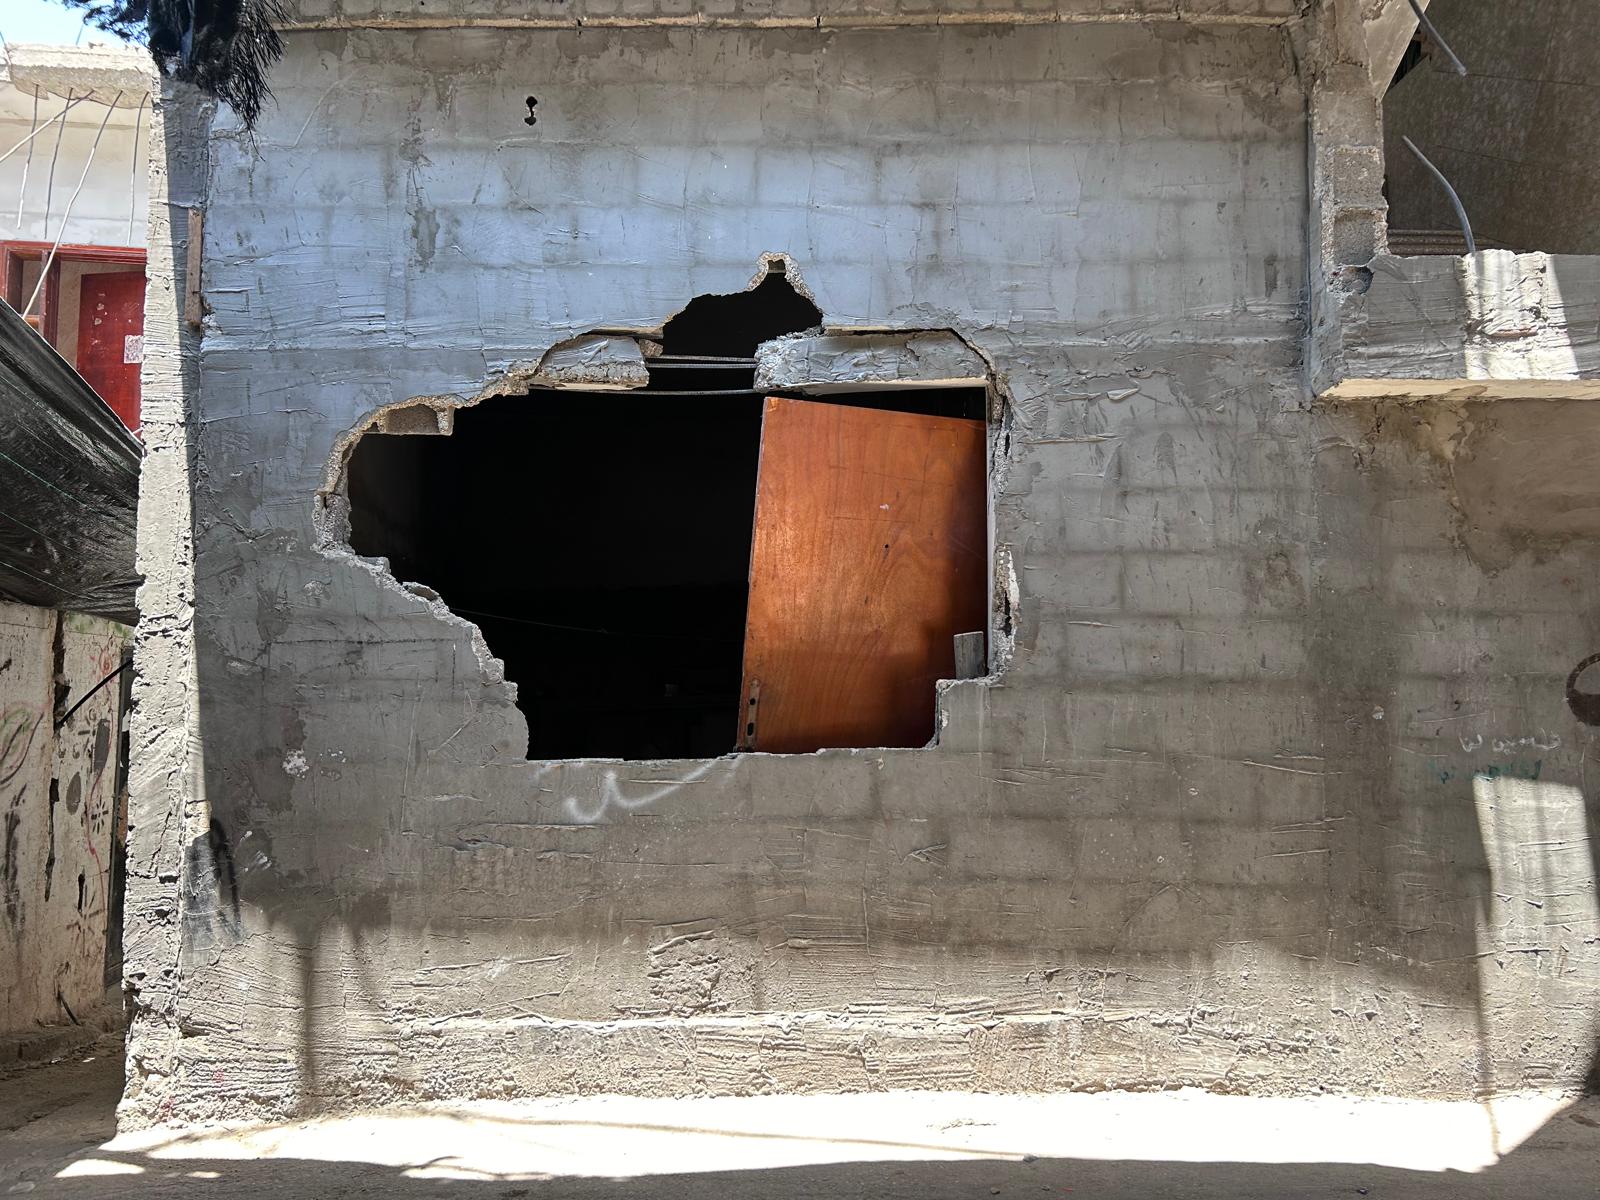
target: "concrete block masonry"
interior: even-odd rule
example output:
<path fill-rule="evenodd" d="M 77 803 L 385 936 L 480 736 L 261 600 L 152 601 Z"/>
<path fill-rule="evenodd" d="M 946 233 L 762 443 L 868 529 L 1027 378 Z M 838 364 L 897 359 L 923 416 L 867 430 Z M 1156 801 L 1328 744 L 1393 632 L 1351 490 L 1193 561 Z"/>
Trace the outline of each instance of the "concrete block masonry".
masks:
<path fill-rule="evenodd" d="M 1438 458 L 1366 409 L 1312 405 L 1302 373 L 1308 94 L 1286 28 L 1121 21 L 1026 28 L 293 32 L 254 141 L 168 85 L 147 320 L 147 422 L 128 976 L 135 1011 L 124 1122 L 294 1113 L 392 1100 L 561 1093 L 1200 1087 L 1277 1094 L 1331 1089 L 1445 1096 L 1582 1079 L 1594 1049 L 1600 953 L 1582 766 L 1596 733 L 1567 706 L 1568 674 L 1600 645 L 1591 605 L 1600 558 L 1587 532 L 1484 560 L 1463 539 Z M 476 628 L 349 551 L 339 535 L 338 450 L 380 410 L 420 400 L 445 407 L 511 390 L 595 330 L 648 337 L 695 295 L 738 291 L 768 255 L 785 255 L 824 316 L 825 330 L 949 330 L 993 372 L 999 396 L 989 483 L 994 556 L 993 675 L 941 685 L 935 746 L 666 762 L 522 761 L 527 726 Z M 204 340 L 181 323 L 184 208 L 206 206 Z M 586 456 L 602 489 L 614 400 L 595 396 Z M 629 370 L 608 344 L 576 354 L 573 370 Z M 504 517 L 507 554 L 539 555 Z"/>

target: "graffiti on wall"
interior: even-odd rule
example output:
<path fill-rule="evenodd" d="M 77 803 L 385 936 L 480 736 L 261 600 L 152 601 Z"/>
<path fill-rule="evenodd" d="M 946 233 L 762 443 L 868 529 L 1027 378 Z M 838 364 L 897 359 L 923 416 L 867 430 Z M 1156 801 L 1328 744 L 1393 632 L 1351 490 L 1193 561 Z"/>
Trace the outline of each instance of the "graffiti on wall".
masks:
<path fill-rule="evenodd" d="M 1600 726 L 1600 693 L 1581 690 L 1579 686 L 1581 677 L 1590 667 L 1600 664 L 1600 652 L 1582 659 L 1573 669 L 1566 682 L 1566 700 L 1570 710 L 1581 723 L 1591 726 Z"/>

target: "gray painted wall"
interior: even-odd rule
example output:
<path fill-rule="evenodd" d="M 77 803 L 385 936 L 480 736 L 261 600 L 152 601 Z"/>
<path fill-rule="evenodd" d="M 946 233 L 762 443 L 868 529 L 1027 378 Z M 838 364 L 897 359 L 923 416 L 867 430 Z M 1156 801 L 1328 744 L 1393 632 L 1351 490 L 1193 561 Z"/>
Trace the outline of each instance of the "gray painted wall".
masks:
<path fill-rule="evenodd" d="M 1119 24 L 1009 29 L 296 33 L 272 82 L 277 100 L 252 141 L 221 115 L 204 144 L 178 138 L 193 100 L 168 96 L 152 272 L 142 564 L 145 576 L 129 935 L 135 1014 L 125 1121 L 285 1112 L 360 1101 L 534 1092 L 1199 1086 L 1270 1093 L 1336 1088 L 1442 1095 L 1578 1078 L 1589 1064 L 1600 963 L 1580 765 L 1591 736 L 1564 699 L 1568 671 L 1599 646 L 1594 543 L 1584 533 L 1474 544 L 1458 493 L 1498 474 L 1495 426 L 1462 407 L 1312 409 L 1301 372 L 1307 109 L 1286 30 Z M 956 329 L 989 359 L 1008 400 L 992 463 L 997 673 L 945 691 L 937 748 L 651 764 L 521 762 L 522 722 L 474 630 L 339 548 L 334 471 L 340 441 L 383 406 L 422 396 L 470 400 L 562 339 L 599 327 L 654 327 L 696 293 L 738 290 L 767 253 L 787 254 L 832 325 Z M 203 342 L 181 326 L 183 208 L 206 194 Z M 605 486 L 608 404 L 593 400 L 595 486 Z M 226 834 L 239 896 L 208 840 L 211 820 Z"/>

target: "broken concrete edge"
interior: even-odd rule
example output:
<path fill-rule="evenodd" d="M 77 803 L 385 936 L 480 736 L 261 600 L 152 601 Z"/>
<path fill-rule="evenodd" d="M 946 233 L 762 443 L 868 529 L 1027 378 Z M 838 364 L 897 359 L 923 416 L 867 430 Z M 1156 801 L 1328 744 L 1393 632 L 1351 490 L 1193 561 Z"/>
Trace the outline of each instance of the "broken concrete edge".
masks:
<path fill-rule="evenodd" d="M 148 52 L 132 46 L 75 46 L 27 43 L 8 44 L 5 74 L 12 85 L 25 92 L 86 100 L 115 107 L 134 108 L 147 104 L 157 90 L 158 72 Z"/>
<path fill-rule="evenodd" d="M 755 386 L 759 391 L 801 390 L 821 395 L 883 389 L 887 387 L 990 387 L 994 375 L 989 362 L 965 339 L 950 329 L 900 330 L 852 330 L 828 329 L 823 332 L 793 334 L 763 343 L 757 350 Z"/>
<path fill-rule="evenodd" d="M 632 390 L 647 385 L 646 350 L 658 348 L 662 328 L 594 331 L 557 340 L 531 366 L 524 360 L 503 369 L 474 394 L 417 396 L 374 408 L 335 440 L 313 508 L 314 550 L 326 558 L 366 572 L 381 588 L 420 604 L 429 615 L 466 634 L 484 683 L 499 690 L 515 710 L 518 686 L 506 677 L 504 662 L 494 654 L 478 625 L 453 611 L 439 593 L 422 583 L 399 580 L 387 559 L 359 555 L 350 544 L 349 462 L 359 440 L 368 433 L 450 436 L 457 410 L 536 389 L 577 392 L 608 390 L 595 381 L 610 381 L 610 390 Z M 959 367 L 945 386 L 984 386 L 989 396 L 989 498 L 994 494 L 994 474 L 1005 466 L 1011 418 L 1009 395 L 988 354 L 951 329 L 825 328 L 820 332 L 789 335 L 758 346 L 757 362 L 768 348 L 813 342 L 846 359 L 855 340 L 867 339 L 875 361 L 902 362 L 914 371 L 923 362 Z M 994 550 L 986 673 L 974 678 L 936 681 L 934 734 L 923 747 L 824 747 L 811 755 L 867 755 L 883 752 L 939 748 L 941 732 L 949 726 L 953 694 L 958 688 L 996 686 L 1015 653 L 1014 627 L 1020 589 L 1008 546 Z M 765 255 L 746 291 L 759 286 L 777 260 L 783 260 L 795 290 L 815 303 L 787 255 Z M 721 759 L 761 756 L 787 759 L 809 756 L 733 750 L 717 759 L 647 760 L 656 763 L 703 767 Z M 528 759 L 524 762 L 599 765 L 636 761 L 610 758 Z M 904 377 L 872 381 L 868 387 L 906 385 Z M 528 739 L 525 719 L 517 708 L 522 744 Z M 785 358 L 783 349 L 774 349 L 772 362 Z"/>

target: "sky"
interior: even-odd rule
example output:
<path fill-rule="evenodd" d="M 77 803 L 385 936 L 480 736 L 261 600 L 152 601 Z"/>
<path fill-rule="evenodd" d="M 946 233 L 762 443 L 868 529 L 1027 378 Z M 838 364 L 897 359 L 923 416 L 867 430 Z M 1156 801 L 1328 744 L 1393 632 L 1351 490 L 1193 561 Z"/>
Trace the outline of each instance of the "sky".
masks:
<path fill-rule="evenodd" d="M 83 42 L 112 40 L 109 34 L 91 28 L 83 29 L 83 11 L 68 9 L 58 0 L 5 0 L 0 6 L 0 33 L 8 42 L 29 43 L 75 44 L 82 29 Z"/>

